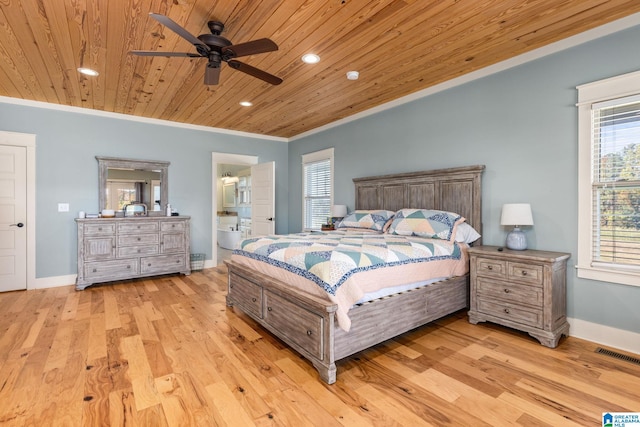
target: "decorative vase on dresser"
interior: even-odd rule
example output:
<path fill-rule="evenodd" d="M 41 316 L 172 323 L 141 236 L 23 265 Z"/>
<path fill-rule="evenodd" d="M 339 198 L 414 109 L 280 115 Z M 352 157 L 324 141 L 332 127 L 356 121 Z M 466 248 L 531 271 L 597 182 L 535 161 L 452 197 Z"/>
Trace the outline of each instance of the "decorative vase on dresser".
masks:
<path fill-rule="evenodd" d="M 78 236 L 78 269 L 76 289 L 81 290 L 96 283 L 173 273 L 190 274 L 190 216 L 175 216 L 173 217 L 153 217 L 76 219 Z"/>
<path fill-rule="evenodd" d="M 553 348 L 557 346 L 561 335 L 568 335 L 569 327 L 566 317 L 566 264 L 571 255 L 566 253 L 532 250 L 511 250 L 499 248 L 495 246 L 480 246 L 469 248 L 471 281 L 469 322 L 474 323 L 488 321 L 524 331 L 539 340 L 541 344 Z"/>

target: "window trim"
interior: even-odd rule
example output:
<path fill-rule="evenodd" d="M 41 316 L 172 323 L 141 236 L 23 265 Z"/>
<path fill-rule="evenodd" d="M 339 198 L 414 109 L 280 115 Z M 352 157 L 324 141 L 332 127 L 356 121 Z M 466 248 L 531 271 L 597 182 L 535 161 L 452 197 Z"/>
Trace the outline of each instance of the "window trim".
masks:
<path fill-rule="evenodd" d="M 334 195 L 334 147 L 301 155 L 302 186 L 302 227 L 303 231 L 311 231 L 315 229 L 305 227 L 305 189 L 304 185 L 305 173 L 304 169 L 306 164 L 329 159 L 330 163 L 330 205 L 333 205 Z"/>
<path fill-rule="evenodd" d="M 591 231 L 593 214 L 592 193 L 592 166 L 591 111 L 594 104 L 616 99 L 628 97 L 640 94 L 640 71 L 638 71 L 578 86 L 578 201 L 578 262 L 576 266 L 578 277 L 589 279 L 635 286 L 640 286 L 640 272 L 636 269 L 626 269 L 622 267 L 613 265 L 609 269 L 604 265 L 599 265 L 595 267 L 591 265 L 593 244 Z"/>

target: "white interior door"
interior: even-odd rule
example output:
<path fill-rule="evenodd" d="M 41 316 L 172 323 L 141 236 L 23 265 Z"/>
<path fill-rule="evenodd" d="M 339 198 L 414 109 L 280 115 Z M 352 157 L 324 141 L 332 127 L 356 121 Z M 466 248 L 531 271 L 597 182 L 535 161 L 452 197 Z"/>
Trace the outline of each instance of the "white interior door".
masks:
<path fill-rule="evenodd" d="M 23 290 L 27 288 L 27 235 L 26 230 L 27 206 L 27 147 L 0 145 L 0 291 Z"/>
<path fill-rule="evenodd" d="M 251 166 L 251 179 L 252 191 L 251 198 L 252 237 L 266 235 L 275 233 L 275 162 L 268 162 Z"/>

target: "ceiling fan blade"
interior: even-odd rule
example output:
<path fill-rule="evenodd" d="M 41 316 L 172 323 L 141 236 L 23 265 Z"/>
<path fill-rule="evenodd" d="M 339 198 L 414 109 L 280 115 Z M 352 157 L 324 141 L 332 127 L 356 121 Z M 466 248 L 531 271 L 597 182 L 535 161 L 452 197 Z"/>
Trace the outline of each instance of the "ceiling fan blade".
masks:
<path fill-rule="evenodd" d="M 167 17 L 163 15 L 155 13 L 151 13 L 148 15 L 156 20 L 173 31 L 180 36 L 192 44 L 197 48 L 200 53 L 202 48 L 204 51 L 209 52 L 210 48 L 200 40 L 174 21 Z"/>
<path fill-rule="evenodd" d="M 239 61 L 232 60 L 228 62 L 229 66 L 234 69 L 240 71 L 274 85 L 278 85 L 284 81 L 280 78 L 261 70 L 254 67 L 246 64 Z"/>
<path fill-rule="evenodd" d="M 151 51 L 133 50 L 128 52 L 135 55 L 144 56 L 153 56 L 176 57 L 189 57 L 198 58 L 203 57 L 199 54 L 192 53 L 176 52 L 165 52 Z"/>
<path fill-rule="evenodd" d="M 205 70 L 204 83 L 206 85 L 217 85 L 219 81 L 220 72 L 221 68 L 219 66 L 217 67 L 211 67 L 208 63 Z"/>
<path fill-rule="evenodd" d="M 278 45 L 271 40 L 266 38 L 256 40 L 229 46 L 222 48 L 221 52 L 225 58 L 234 58 L 251 55 L 274 51 L 278 50 Z"/>

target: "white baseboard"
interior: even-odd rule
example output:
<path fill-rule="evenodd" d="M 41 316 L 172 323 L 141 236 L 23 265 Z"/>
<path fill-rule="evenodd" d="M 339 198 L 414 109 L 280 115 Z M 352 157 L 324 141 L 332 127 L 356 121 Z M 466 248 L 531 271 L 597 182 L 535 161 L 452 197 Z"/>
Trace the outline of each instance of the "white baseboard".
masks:
<path fill-rule="evenodd" d="M 75 285 L 77 276 L 76 274 L 72 274 L 74 275 L 56 276 L 41 278 L 36 278 L 33 286 L 28 285 L 28 290 L 49 288 L 58 287 L 64 286 Z"/>
<path fill-rule="evenodd" d="M 76 273 L 72 275 L 58 276 L 54 276 L 42 278 L 35 279 L 35 283 L 32 285 L 28 285 L 27 290 L 50 288 L 64 286 L 75 285 L 77 276 Z M 204 268 L 212 268 L 216 267 L 216 263 L 211 260 L 205 260 Z"/>
<path fill-rule="evenodd" d="M 640 354 L 640 333 L 632 332 L 573 318 L 569 318 L 570 329 L 569 334 L 570 336 L 586 340 L 614 348 L 637 354 Z"/>

